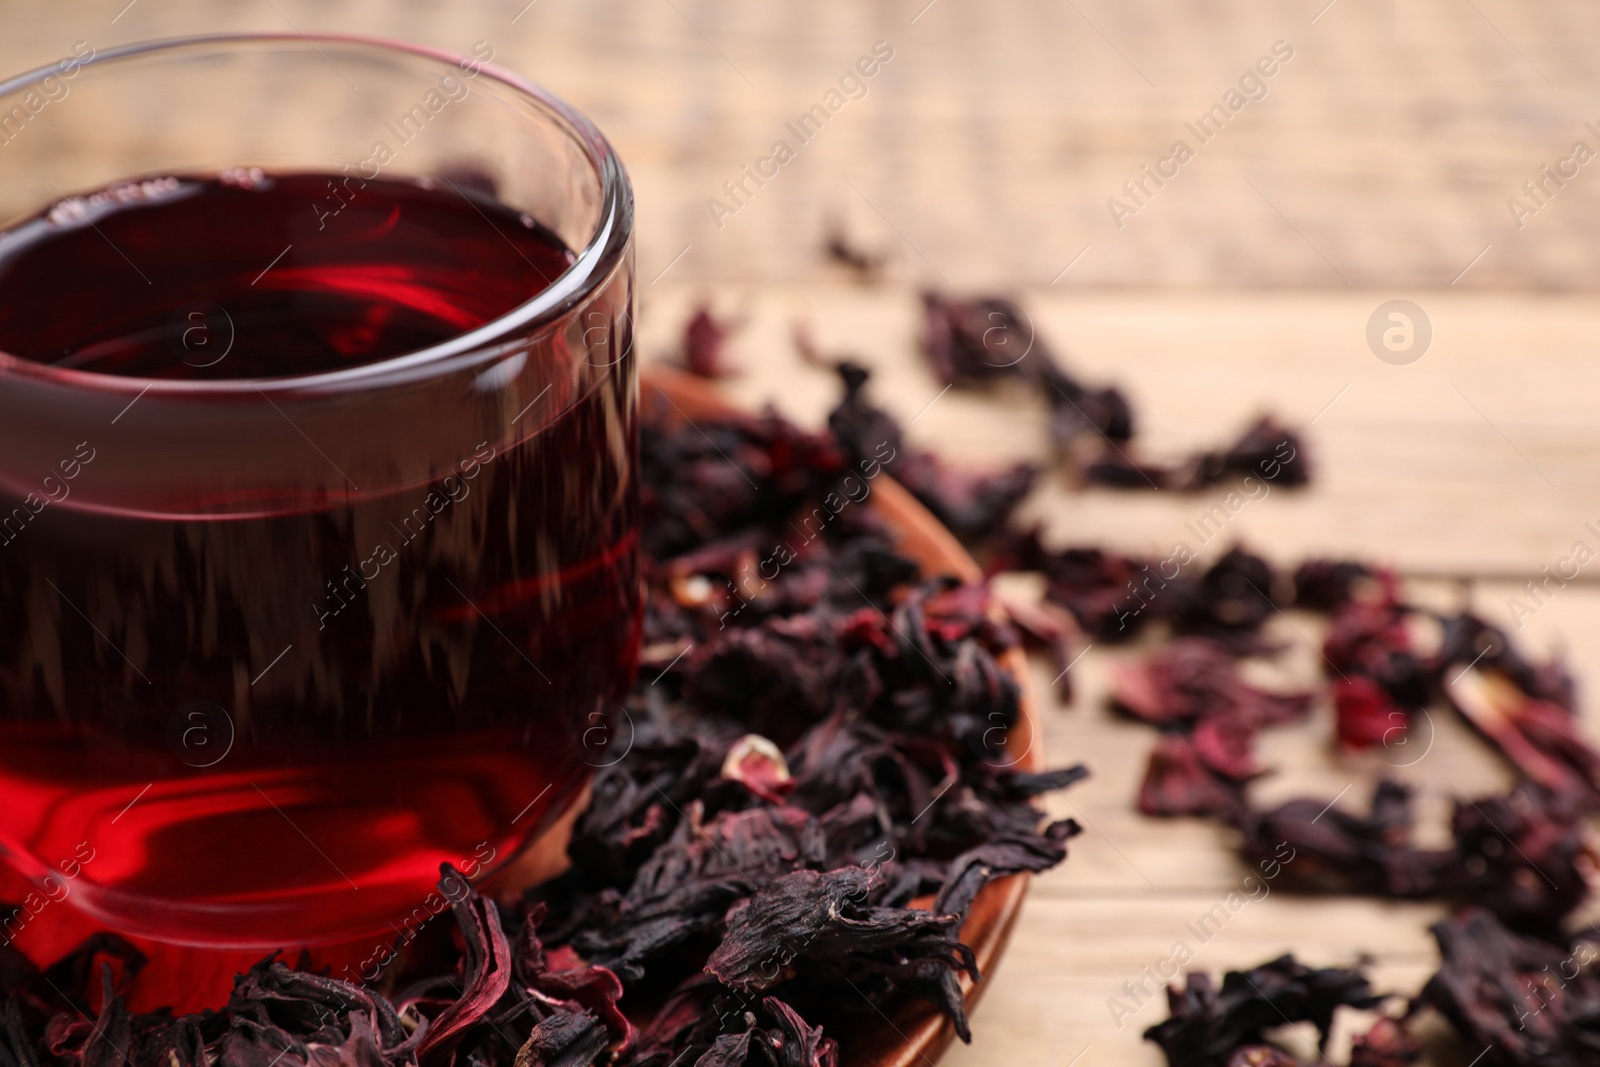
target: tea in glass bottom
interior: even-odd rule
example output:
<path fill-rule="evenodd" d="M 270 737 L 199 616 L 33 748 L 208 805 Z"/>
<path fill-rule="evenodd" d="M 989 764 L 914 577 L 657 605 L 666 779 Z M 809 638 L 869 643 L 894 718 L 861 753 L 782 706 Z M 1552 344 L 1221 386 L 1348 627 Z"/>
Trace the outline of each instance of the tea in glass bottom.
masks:
<path fill-rule="evenodd" d="M 0 850 L 37 884 L 70 877 L 72 902 L 120 931 L 189 944 L 232 946 L 327 942 L 387 930 L 433 892 L 441 863 L 486 873 L 510 861 L 579 795 L 594 761 L 583 739 L 631 683 L 639 623 L 633 362 L 624 336 L 608 361 L 566 346 L 571 329 L 515 339 L 501 360 L 443 386 L 421 367 L 369 388 L 358 373 L 462 336 L 521 305 L 569 267 L 575 256 L 553 233 L 468 182 L 367 180 L 328 218 L 334 176 L 234 170 L 217 177 L 160 176 L 65 200 L 0 236 L 0 353 L 0 391 L 42 379 L 61 396 L 116 376 L 159 391 L 123 390 L 94 427 L 62 443 L 54 466 L 0 472 Z M 230 411 L 271 421 L 286 472 L 280 481 L 229 475 Z M 176 472 L 169 434 L 200 432 L 181 420 L 222 408 L 209 437 L 222 458 L 179 452 L 193 473 Z M 162 489 L 143 497 L 126 483 L 147 473 Z"/>

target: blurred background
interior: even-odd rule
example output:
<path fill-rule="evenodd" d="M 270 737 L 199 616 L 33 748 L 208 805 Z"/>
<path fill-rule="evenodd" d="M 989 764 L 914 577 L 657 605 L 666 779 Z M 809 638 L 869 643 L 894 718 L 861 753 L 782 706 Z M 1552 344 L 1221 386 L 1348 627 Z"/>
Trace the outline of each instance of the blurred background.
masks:
<path fill-rule="evenodd" d="M 900 277 L 963 286 L 1045 286 L 1087 246 L 1092 246 L 1057 285 L 1112 287 L 1405 287 L 1583 291 L 1600 279 L 1600 219 L 1586 170 L 1518 231 L 1505 203 L 1582 138 L 1600 148 L 1583 123 L 1599 119 L 1600 64 L 1590 47 L 1600 12 L 1578 2 L 1521 5 L 1499 0 L 1186 0 L 1182 2 L 899 0 L 892 2 L 745 5 L 724 0 L 235 0 L 96 0 L 70 4 L 6 0 L 0 60 L 13 71 L 56 60 L 81 39 L 98 48 L 150 37 L 239 30 L 377 33 L 464 52 L 484 40 L 500 62 L 544 84 L 594 117 L 628 161 L 638 191 L 641 275 L 647 280 L 689 246 L 674 272 L 712 282 L 806 282 L 830 276 L 815 248 L 826 220 L 839 218 L 864 240 L 894 247 Z M 880 40 L 893 49 L 893 59 L 803 148 L 784 130 Z M 1281 40 L 1293 54 L 1218 136 L 1203 144 L 1186 129 Z M 782 138 L 798 148 L 795 159 L 720 227 L 705 203 Z M 1184 139 L 1196 157 L 1118 228 L 1105 202 Z"/>
<path fill-rule="evenodd" d="M 1316 484 L 1250 505 L 1231 520 L 1227 534 L 1283 564 L 1317 553 L 1396 563 L 1421 597 L 1508 624 L 1509 600 L 1600 520 L 1600 422 L 1595 416 L 1600 262 L 1600 61 L 1593 49 L 1600 8 L 1570 0 L 1533 5 L 1500 0 L 914 0 L 756 4 L 716 0 L 94 0 L 84 3 L 0 0 L 0 66 L 15 71 L 132 40 L 220 31 L 367 32 L 466 53 L 476 46 L 587 112 L 617 145 L 636 186 L 640 346 L 646 360 L 675 360 L 689 313 L 705 303 L 732 324 L 730 398 L 816 424 L 839 395 L 834 376 L 799 359 L 790 328 L 804 322 L 827 354 L 849 353 L 873 368 L 872 398 L 907 423 L 910 442 L 972 466 L 1047 454 L 1044 403 L 1020 390 L 945 394 L 917 352 L 921 289 L 1018 298 L 1033 334 L 1088 382 L 1120 384 L 1136 405 L 1145 454 L 1161 460 L 1222 443 L 1263 410 L 1306 432 Z M 1153 1003 L 1119 1026 L 1107 1002 L 1240 878 L 1220 830 L 1144 821 L 1131 810 L 1149 736 L 1103 712 L 1106 663 L 1099 649 L 1080 666 L 1077 707 L 1046 706 L 1051 764 L 1086 759 L 1096 778 L 1051 808 L 1090 827 L 1067 866 L 1038 880 L 1013 947 L 974 1023 L 978 1045 L 953 1051 L 949 1063 L 1159 1064 L 1137 1032 L 1162 1016 Z M 1319 965 L 1374 952 L 1378 984 L 1412 991 L 1433 971 L 1432 906 L 1273 898 L 1245 911 L 1194 966 L 1250 965 L 1292 948 Z M 1212 499 L 1077 488 L 1047 474 L 1027 507 L 1053 540 L 1163 554 Z M 1586 575 L 1516 630 L 1534 654 L 1565 647 L 1580 679 L 1600 678 L 1600 593 Z M 1265 796 L 1339 793 L 1360 776 L 1328 756 L 1326 721 L 1267 744 Z M 1438 795 L 1503 779 L 1503 770 L 1458 729 L 1412 775 Z M 1398 298 L 1415 302 L 1432 339 L 1403 361 L 1382 358 L 1367 332 L 1379 308 Z M 825 253 L 834 234 L 885 263 L 868 281 Z M 1304 678 L 1320 670 L 1308 638 L 1283 629 Z M 870 57 L 873 75 L 840 81 Z M 821 104 L 828 121 L 796 129 Z"/>
<path fill-rule="evenodd" d="M 848 351 L 877 368 L 877 399 L 909 421 L 913 441 L 986 462 L 1042 454 L 1044 407 L 1033 398 L 948 396 L 923 413 L 939 386 L 915 351 L 918 289 L 1019 296 L 1046 343 L 1084 376 L 1123 384 L 1141 410 L 1140 436 L 1155 457 L 1213 444 L 1264 408 L 1317 431 L 1318 494 L 1239 516 L 1239 529 L 1258 543 L 1382 556 L 1425 574 L 1518 576 L 1565 551 L 1600 488 L 1589 398 L 1590 342 L 1600 324 L 1586 295 L 1600 282 L 1600 181 L 1572 152 L 1579 141 L 1600 152 L 1599 62 L 1590 49 L 1600 10 L 1574 2 L 1528 6 L 1497 0 L 1184 0 L 1180 2 L 901 0 L 892 3 L 742 4 L 713 0 L 238 0 L 96 0 L 71 5 L 5 0 L 0 65 L 16 70 L 137 39 L 218 31 L 370 32 L 466 53 L 476 45 L 589 113 L 618 147 L 635 181 L 643 355 L 671 359 L 691 308 L 702 301 L 737 321 L 733 354 L 746 372 L 729 390 L 748 405 L 780 395 L 793 417 L 817 420 L 837 395 L 832 376 L 801 364 L 788 337 L 792 320 L 806 320 L 824 350 Z M 1072 497 L 1072 535 L 1165 551 L 1180 512 L 1168 501 L 1100 493 Z M 1399 297 L 1417 302 L 1432 329 L 1430 348 L 1405 367 L 1379 361 L 1365 336 L 1376 307 Z M 871 286 L 824 254 L 832 232 L 886 263 Z M 1058 517 L 1067 503 L 1045 486 L 1041 514 Z M 865 59 L 877 72 L 840 85 Z M 815 106 L 828 122 L 796 125 Z"/>

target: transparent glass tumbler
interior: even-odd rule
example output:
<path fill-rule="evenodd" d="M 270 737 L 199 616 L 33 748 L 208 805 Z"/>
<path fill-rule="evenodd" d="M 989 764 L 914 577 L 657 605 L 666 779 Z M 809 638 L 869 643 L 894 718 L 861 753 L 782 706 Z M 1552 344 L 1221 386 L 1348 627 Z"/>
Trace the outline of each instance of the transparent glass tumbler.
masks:
<path fill-rule="evenodd" d="M 67 204 L 70 225 L 101 225 L 116 198 L 296 175 L 327 179 L 292 217 L 282 254 L 239 294 L 298 285 L 360 234 L 340 212 L 398 183 L 471 205 L 488 228 L 518 217 L 560 238 L 566 269 L 550 279 L 531 269 L 513 308 L 413 349 L 321 367 L 275 370 L 268 350 L 245 376 L 229 377 L 228 351 L 261 325 L 206 283 L 167 322 L 176 368 L 111 373 L 46 353 L 0 352 L 0 854 L 40 892 L 129 935 L 219 948 L 328 943 L 404 929 L 444 909 L 436 888 L 442 863 L 481 879 L 551 843 L 550 827 L 576 802 L 603 754 L 584 745 L 631 684 L 639 634 L 636 372 L 632 351 L 632 197 L 626 173 L 601 133 L 574 109 L 491 63 L 485 47 L 466 57 L 354 37 L 231 36 L 165 41 L 97 53 L 83 45 L 62 62 L 0 83 L 0 220 L 13 236 Z M 105 291 L 70 268 L 58 280 L 73 330 L 105 327 Z M 476 285 L 445 257 L 438 291 L 417 283 L 416 304 Z M 217 259 L 206 240 L 173 234 L 158 259 Z M 0 321 L 18 291 L 0 238 Z M 122 304 L 140 300 L 140 254 L 119 246 L 130 267 Z M 0 938 L 36 920 L 27 907 L 0 917 Z M 495 284 L 523 286 L 518 265 Z"/>

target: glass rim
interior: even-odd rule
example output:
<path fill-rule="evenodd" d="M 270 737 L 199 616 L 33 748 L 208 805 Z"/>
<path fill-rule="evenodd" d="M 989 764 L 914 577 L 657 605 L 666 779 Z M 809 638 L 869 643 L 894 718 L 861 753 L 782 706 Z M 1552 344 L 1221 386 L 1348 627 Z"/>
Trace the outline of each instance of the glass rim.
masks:
<path fill-rule="evenodd" d="M 396 384 L 461 368 L 461 355 L 488 361 L 506 354 L 492 343 L 514 331 L 524 332 L 556 319 L 594 294 L 612 275 L 632 236 L 632 192 L 629 177 L 613 147 L 594 123 L 579 110 L 521 75 L 492 63 L 431 46 L 361 34 L 264 32 L 208 34 L 154 39 L 100 51 L 79 62 L 81 68 L 165 52 L 216 45 L 296 44 L 320 52 L 319 43 L 359 46 L 377 52 L 409 55 L 451 65 L 472 62 L 483 75 L 514 91 L 557 120 L 583 150 L 600 184 L 599 217 L 589 239 L 562 274 L 525 302 L 471 330 L 430 346 L 354 367 L 292 376 L 196 380 L 145 378 L 57 367 L 0 351 L 0 383 L 11 376 L 111 394 L 153 394 L 192 398 L 258 393 L 317 395 Z M 58 61 L 0 80 L 0 99 L 25 90 L 60 72 Z"/>

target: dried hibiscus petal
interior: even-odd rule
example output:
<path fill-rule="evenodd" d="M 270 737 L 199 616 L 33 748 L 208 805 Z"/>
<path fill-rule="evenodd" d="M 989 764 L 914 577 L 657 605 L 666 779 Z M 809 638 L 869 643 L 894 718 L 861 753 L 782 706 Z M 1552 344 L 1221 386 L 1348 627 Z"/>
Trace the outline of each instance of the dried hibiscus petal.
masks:
<path fill-rule="evenodd" d="M 1042 545 L 1037 530 L 1014 536 L 1000 549 L 1000 562 L 1009 569 L 1041 571 L 1046 581 L 1045 598 L 1069 611 L 1090 637 L 1097 641 L 1124 641 L 1134 638 L 1148 623 L 1167 616 L 1176 605 L 1177 598 L 1166 593 L 1175 590 L 1189 579 L 1163 580 L 1152 568 L 1151 563 L 1090 548 L 1047 549 Z M 1154 610 L 1143 609 L 1147 599 Z"/>
<path fill-rule="evenodd" d="M 1181 734 L 1164 734 L 1151 751 L 1146 772 L 1138 793 L 1138 808 L 1141 813 L 1154 816 L 1219 815 L 1231 818 L 1244 809 L 1244 799 L 1238 785 L 1225 779 L 1208 766 L 1189 737 Z"/>
<path fill-rule="evenodd" d="M 1373 894 L 1403 898 L 1452 898 L 1481 904 L 1518 929 L 1556 937 L 1562 920 L 1588 896 L 1587 872 L 1596 862 L 1585 836 L 1580 809 L 1569 800 L 1525 782 L 1505 796 L 1459 797 L 1452 820 L 1453 845 L 1446 849 L 1418 849 L 1411 845 L 1412 818 L 1409 789 L 1390 780 L 1378 783 L 1368 816 L 1355 815 L 1332 803 L 1310 798 L 1291 800 L 1269 811 L 1249 811 L 1240 822 L 1247 858 L 1261 861 L 1287 845 L 1295 857 L 1286 867 L 1285 885 L 1318 891 Z"/>
<path fill-rule="evenodd" d="M 1507 675 L 1467 667 L 1445 689 L 1452 706 L 1475 728 L 1487 737 L 1521 773 L 1553 792 L 1591 804 L 1600 803 L 1600 756 L 1581 735 L 1576 717 L 1568 709 L 1524 693 Z"/>
<path fill-rule="evenodd" d="M 701 377 L 714 379 L 730 376 L 737 372 L 726 363 L 725 350 L 728 328 L 711 315 L 709 308 L 699 307 L 688 322 L 684 334 L 684 366 L 692 373 Z"/>
<path fill-rule="evenodd" d="M 890 989 L 926 1000 L 945 1012 L 962 1040 L 970 1040 L 963 995 L 954 975 L 960 970 L 979 979 L 974 952 L 957 938 L 962 918 L 903 906 L 919 881 L 917 875 L 888 861 L 871 871 L 854 866 L 828 872 L 798 871 L 764 888 L 729 911 L 727 934 L 707 960 L 706 972 L 743 993 L 770 991 L 804 975 L 804 984 L 816 990 L 851 988 L 877 1009 Z"/>
<path fill-rule="evenodd" d="M 1306 610 L 1330 613 L 1355 597 L 1362 586 L 1373 579 L 1377 572 L 1367 564 L 1355 561 L 1312 559 L 1302 563 L 1294 573 L 1295 606 Z"/>
<path fill-rule="evenodd" d="M 759 808 L 722 814 L 702 825 L 701 801 L 694 801 L 669 839 L 640 867 L 626 893 L 614 899 L 615 909 L 608 921 L 590 926 L 576 935 L 573 945 L 588 959 L 609 968 L 629 982 L 641 978 L 652 963 L 671 959 L 678 953 L 720 930 L 730 905 L 799 866 L 816 866 L 823 860 L 825 844 L 818 821 L 807 812 L 794 808 Z"/>
<path fill-rule="evenodd" d="M 1265 862 L 1274 857 L 1282 861 L 1281 849 L 1288 847 L 1293 858 L 1284 866 L 1285 885 L 1323 892 L 1390 895 L 1400 897 L 1428 897 L 1439 893 L 1447 886 L 1453 861 L 1447 851 L 1421 851 L 1410 848 L 1412 817 L 1410 789 L 1384 779 L 1377 784 L 1368 815 L 1356 815 L 1331 802 L 1313 798 L 1296 798 L 1266 811 L 1249 811 L 1241 821 L 1244 855 L 1252 862 Z"/>
<path fill-rule="evenodd" d="M 1154 725 L 1196 721 L 1210 717 L 1232 717 L 1254 726 L 1276 725 L 1301 719 L 1309 710 L 1314 695 L 1307 692 L 1274 692 L 1251 685 L 1244 680 L 1237 660 L 1221 643 L 1205 638 L 1188 638 L 1175 640 L 1136 665 L 1121 665 L 1113 671 L 1113 700 L 1116 706 Z"/>
<path fill-rule="evenodd" d="M 721 775 L 724 779 L 741 783 L 758 797 L 773 803 L 781 803 L 783 796 L 792 789 L 793 780 L 782 752 L 773 742 L 757 734 L 747 734 L 731 746 L 723 763 Z"/>
<path fill-rule="evenodd" d="M 948 385 L 966 385 L 998 378 L 1028 376 L 1033 368 L 1022 365 L 1029 355 L 1048 358 L 1016 304 L 1003 299 L 955 300 L 927 290 L 923 294 L 922 348 L 935 374 Z"/>
<path fill-rule="evenodd" d="M 462 988 L 460 998 L 452 1003 L 433 1021 L 417 1052 L 419 1062 L 447 1061 L 455 1047 L 472 1027 L 480 1023 L 510 987 L 512 972 L 511 949 L 494 903 L 472 893 L 458 894 L 457 890 L 466 884 L 465 877 L 445 863 L 441 868 L 440 890 L 454 897 L 452 909 L 461 928 L 465 944 L 461 978 Z"/>
<path fill-rule="evenodd" d="M 1405 1021 L 1381 1015 L 1366 1032 L 1353 1037 L 1349 1067 L 1408 1067 L 1420 1059 L 1422 1051 L 1421 1045 Z"/>
<path fill-rule="evenodd" d="M 1483 1048 L 1483 1062 L 1494 1067 L 1578 1067 L 1593 1064 L 1600 1046 L 1600 976 L 1591 965 L 1597 950 L 1589 941 L 1569 946 L 1513 934 L 1482 909 L 1468 908 L 1431 928 L 1440 950 L 1440 968 L 1418 996 L 1418 1002 L 1438 1010 L 1467 1041 Z"/>
<path fill-rule="evenodd" d="M 551 1015 L 536 1024 L 517 1053 L 514 1067 L 585 1067 L 593 1063 L 606 1046 L 607 1029 L 593 1013 L 585 1012 L 564 1012 Z"/>
<path fill-rule="evenodd" d="M 1204 972 L 1188 972 L 1185 986 L 1168 988 L 1170 1018 L 1146 1030 L 1144 1037 L 1162 1048 L 1170 1067 L 1229 1067 L 1238 1051 L 1269 1046 L 1265 1033 L 1287 1023 L 1310 1022 L 1318 1029 L 1319 1049 L 1325 1049 L 1336 1010 L 1341 1007 L 1374 1008 L 1388 997 L 1374 993 L 1361 971 L 1335 968 L 1311 969 L 1287 955 L 1249 970 L 1228 972 L 1218 990 Z M 1269 1064 L 1281 1063 L 1269 1057 L 1258 1061 Z"/>
<path fill-rule="evenodd" d="M 1241 781 L 1257 775 L 1253 746 L 1257 730 L 1253 724 L 1237 716 L 1216 715 L 1203 718 L 1195 725 L 1192 737 L 1195 749 L 1207 767 L 1226 778 Z"/>
<path fill-rule="evenodd" d="M 513 955 L 513 970 L 518 989 L 548 1009 L 564 1012 L 568 1016 L 585 1016 L 597 1022 L 605 1039 L 602 1043 L 618 1051 L 627 1049 L 637 1035 L 633 1025 L 622 1013 L 618 1005 L 623 993 L 622 984 L 613 972 L 603 967 L 583 965 L 568 947 L 546 952 L 537 930 L 545 918 L 546 910 L 542 904 L 534 904 L 525 911 L 521 935 L 516 939 Z M 584 1030 L 593 1029 L 586 1022 Z"/>
<path fill-rule="evenodd" d="M 1036 467 L 1024 462 L 996 472 L 953 469 L 932 453 L 906 448 L 899 424 L 890 414 L 866 402 L 863 389 L 871 374 L 863 367 L 847 360 L 835 365 L 845 389 L 844 397 L 828 417 L 829 427 L 851 457 L 854 467 L 869 479 L 885 468 L 957 536 L 971 540 L 984 539 L 999 532 L 1035 482 Z"/>
<path fill-rule="evenodd" d="M 945 880 L 934 902 L 934 911 L 939 914 L 965 917 L 982 887 L 995 878 L 1026 871 L 1036 873 L 1060 863 L 1067 855 L 1065 841 L 1082 831 L 1077 822 L 1069 819 L 1053 823 L 1040 833 L 997 838 L 964 852 L 950 863 Z"/>
<path fill-rule="evenodd" d="M 1447 885 L 1453 897 L 1488 908 L 1502 921 L 1518 931 L 1559 938 L 1562 920 L 1584 902 L 1589 892 L 1589 876 L 1600 859 L 1588 837 L 1580 804 L 1524 781 L 1506 795 L 1473 798 L 1460 795 L 1451 819 L 1455 873 Z"/>
<path fill-rule="evenodd" d="M 1178 586 L 1174 591 L 1183 601 L 1178 608 L 1175 624 L 1181 632 L 1208 636 L 1242 647 L 1248 647 L 1254 634 L 1279 611 L 1277 602 L 1281 595 L 1277 573 L 1265 559 L 1235 546 L 1220 557 L 1205 571 L 1198 586 Z"/>
<path fill-rule="evenodd" d="M 1571 711 L 1575 709 L 1575 682 L 1559 658 L 1541 663 L 1532 662 L 1519 652 L 1507 633 L 1468 613 L 1445 616 L 1441 621 L 1443 630 L 1436 659 L 1438 672 L 1454 671 L 1458 665 L 1468 665 L 1491 670 L 1506 677 L 1525 694 Z"/>
<path fill-rule="evenodd" d="M 960 917 L 904 908 L 875 906 L 872 902 L 875 887 L 872 873 L 856 866 L 828 872 L 798 870 L 768 885 L 729 912 L 727 935 L 707 959 L 706 970 L 727 985 L 746 992 L 769 989 L 794 975 L 796 959 L 838 974 L 914 972 L 920 960 L 951 970 L 965 969 L 975 980 L 979 977 L 971 950 L 955 939 Z"/>
<path fill-rule="evenodd" d="M 1348 748 L 1363 749 L 1380 745 L 1387 746 L 1404 742 L 1410 721 L 1409 711 L 1396 703 L 1385 688 L 1375 680 L 1365 675 L 1356 675 L 1332 683 L 1336 716 L 1336 728 L 1339 741 Z"/>
<path fill-rule="evenodd" d="M 1201 488 L 1216 484 L 1230 477 L 1253 477 L 1283 487 L 1300 487 L 1309 483 L 1310 477 L 1305 447 L 1298 435 L 1282 426 L 1269 416 L 1264 416 L 1247 428 L 1238 439 L 1221 451 L 1200 453 L 1190 461 L 1190 472 L 1185 488 Z"/>
<path fill-rule="evenodd" d="M 909 451 L 889 468 L 892 474 L 943 524 L 960 538 L 969 541 L 982 541 L 1000 532 L 1033 487 L 1039 471 L 1034 464 L 1022 462 L 997 470 L 968 470 L 951 468 L 931 452 Z"/>

